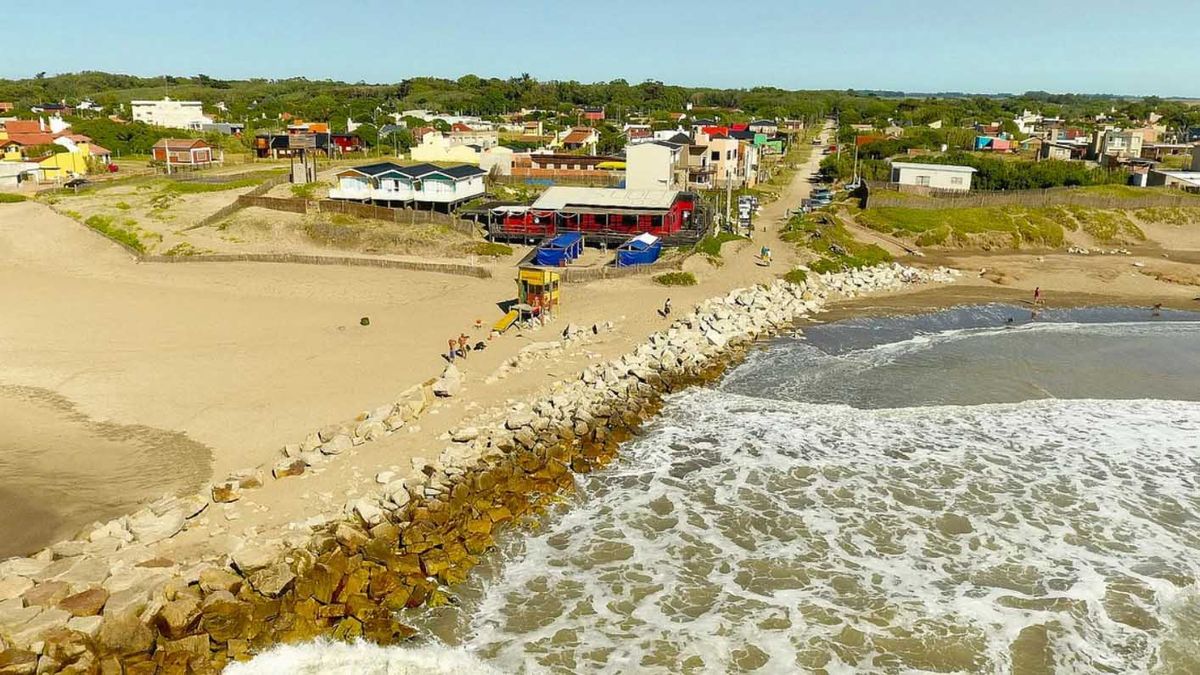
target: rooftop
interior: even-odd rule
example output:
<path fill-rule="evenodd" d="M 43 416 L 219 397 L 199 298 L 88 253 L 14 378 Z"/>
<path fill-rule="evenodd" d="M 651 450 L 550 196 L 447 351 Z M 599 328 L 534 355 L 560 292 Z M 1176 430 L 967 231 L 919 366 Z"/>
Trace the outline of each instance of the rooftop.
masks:
<path fill-rule="evenodd" d="M 893 162 L 892 166 L 896 168 L 921 170 L 942 171 L 957 173 L 976 173 L 977 169 L 965 166 L 934 164 L 897 162 Z"/>
<path fill-rule="evenodd" d="M 554 186 L 546 190 L 531 206 L 536 209 L 559 210 L 570 207 L 595 207 L 653 209 L 669 209 L 679 194 L 677 190 L 628 190 L 624 189 Z"/>

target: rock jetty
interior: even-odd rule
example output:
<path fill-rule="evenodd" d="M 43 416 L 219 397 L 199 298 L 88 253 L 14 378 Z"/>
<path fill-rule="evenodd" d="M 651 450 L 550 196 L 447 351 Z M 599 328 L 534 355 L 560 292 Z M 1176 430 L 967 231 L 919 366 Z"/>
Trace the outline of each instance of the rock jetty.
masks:
<path fill-rule="evenodd" d="M 248 469 L 212 487 L 211 495 L 161 499 L 136 513 L 93 528 L 78 539 L 59 543 L 29 557 L 0 562 L 0 674 L 71 673 L 212 673 L 269 645 L 327 636 L 344 641 L 361 637 L 382 644 L 397 643 L 413 633 L 396 619 L 398 609 L 445 603 L 505 526 L 538 513 L 553 496 L 574 487 L 574 474 L 591 472 L 614 458 L 619 444 L 660 408 L 663 395 L 714 378 L 751 342 L 822 310 L 828 300 L 897 289 L 906 285 L 952 281 L 957 272 L 944 269 L 925 271 L 896 264 L 835 274 L 811 275 L 801 285 L 779 281 L 706 300 L 621 358 L 589 366 L 577 379 L 557 383 L 534 401 L 514 405 L 498 418 L 472 420 L 447 435 L 447 447 L 427 453 L 433 459 L 414 459 L 411 473 L 380 472 L 373 493 L 346 503 L 344 518 L 286 538 L 250 541 L 219 559 L 189 564 L 154 557 L 149 546 L 178 532 L 213 502 L 232 502 L 267 479 L 262 471 Z M 304 472 L 304 467 L 396 429 L 420 413 L 425 403 L 413 397 L 368 414 L 357 424 L 325 427 L 288 449 L 271 472 L 279 480 Z M 438 379 L 437 395 L 453 395 L 462 378 L 455 370 Z M 564 339 L 587 332 L 567 330 Z"/>

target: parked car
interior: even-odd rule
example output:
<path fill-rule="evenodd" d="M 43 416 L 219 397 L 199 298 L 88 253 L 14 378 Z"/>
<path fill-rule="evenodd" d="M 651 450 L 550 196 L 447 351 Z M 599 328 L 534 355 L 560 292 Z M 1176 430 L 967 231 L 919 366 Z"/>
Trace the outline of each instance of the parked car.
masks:
<path fill-rule="evenodd" d="M 78 188 L 83 187 L 89 184 L 89 181 L 85 178 L 75 178 L 65 182 L 63 185 L 68 188 Z"/>

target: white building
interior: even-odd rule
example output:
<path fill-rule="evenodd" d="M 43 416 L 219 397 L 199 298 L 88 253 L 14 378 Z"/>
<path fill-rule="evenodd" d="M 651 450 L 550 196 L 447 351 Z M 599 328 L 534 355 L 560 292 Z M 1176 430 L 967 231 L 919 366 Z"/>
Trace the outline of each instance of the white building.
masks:
<path fill-rule="evenodd" d="M 972 167 L 963 166 L 893 162 L 891 166 L 891 182 L 901 185 L 915 186 L 933 189 L 961 191 L 969 191 L 971 187 L 972 177 L 977 170 Z"/>
<path fill-rule="evenodd" d="M 632 190 L 667 190 L 679 188 L 677 167 L 681 165 L 682 146 L 661 141 L 626 146 L 626 188 Z"/>
<path fill-rule="evenodd" d="M 490 174 L 494 171 L 497 174 L 503 176 L 511 176 L 514 159 L 514 151 L 510 148 L 503 146 L 497 146 L 495 147 L 486 149 L 480 154 L 479 161 L 479 165 L 481 169 Z"/>
<path fill-rule="evenodd" d="M 331 199 L 366 201 L 391 205 L 404 204 L 427 204 L 449 208 L 484 194 L 486 172 L 476 166 L 464 165 L 440 167 L 429 164 L 401 166 L 388 162 L 346 169 L 337 174 L 338 185 L 328 193 Z"/>
<path fill-rule="evenodd" d="M 177 101 L 166 97 L 160 101 L 139 100 L 131 101 L 131 112 L 133 120 L 157 126 L 182 129 L 199 130 L 203 124 L 213 124 L 213 119 L 203 114 L 201 101 Z"/>
<path fill-rule="evenodd" d="M 1196 145 L 1192 151 L 1192 165 L 1191 167 L 1192 171 L 1200 172 L 1200 145 Z"/>

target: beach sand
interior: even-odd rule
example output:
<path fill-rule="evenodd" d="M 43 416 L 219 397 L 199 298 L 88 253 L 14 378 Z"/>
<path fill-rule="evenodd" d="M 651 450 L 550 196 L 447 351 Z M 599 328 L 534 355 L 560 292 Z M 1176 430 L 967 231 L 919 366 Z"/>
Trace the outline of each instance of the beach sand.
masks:
<path fill-rule="evenodd" d="M 219 478 L 242 467 L 271 466 L 283 444 L 299 442 L 311 431 L 392 401 L 399 392 L 441 373 L 447 338 L 466 332 L 473 340 L 487 337 L 471 327 L 477 318 L 489 324 L 500 316 L 497 304 L 515 296 L 514 269 L 499 264 L 488 279 L 374 269 L 272 264 L 138 264 L 111 243 L 35 202 L 0 207 L 0 385 L 39 388 L 68 401 L 79 415 L 96 422 L 178 432 L 211 454 L 211 468 L 202 479 Z M 677 314 L 686 313 L 692 304 L 735 288 L 772 280 L 809 257 L 776 236 L 787 210 L 808 193 L 807 171 L 801 171 L 780 200 L 764 207 L 754 241 L 726 244 L 720 267 L 694 256 L 684 264 L 700 281 L 689 288 L 663 288 L 644 276 L 565 287 L 560 320 L 539 331 L 506 333 L 461 363 L 466 387 L 458 397 L 439 400 L 418 423 L 384 439 L 361 446 L 298 478 L 268 482 L 235 504 L 213 506 L 182 534 L 159 545 L 159 552 L 182 560 L 211 553 L 317 515 L 337 515 L 348 499 L 372 489 L 377 471 L 408 472 L 412 457 L 435 458 L 445 446 L 444 433 L 477 416 L 498 411 L 580 371 L 593 362 L 622 355 L 669 321 L 656 313 L 669 296 Z M 1194 267 L 1150 253 L 1136 257 L 1051 254 L 986 254 L 952 251 L 904 262 L 955 266 L 967 272 L 962 281 L 948 289 L 866 301 L 849 312 L 903 305 L 931 307 L 986 298 L 1021 299 L 1040 286 L 1050 304 L 1077 293 L 1118 303 L 1194 306 L 1200 288 L 1156 280 L 1142 270 L 1167 266 Z M 552 340 L 570 323 L 585 325 L 613 320 L 615 328 L 490 384 L 485 380 L 525 345 Z M 130 505 L 147 496 L 117 485 L 112 496 Z M 756 265 L 756 253 L 765 242 L 776 257 L 771 268 Z M 164 484 L 179 480 L 169 467 L 154 468 Z M 1155 244 L 1164 252 L 1175 245 L 1166 234 Z M 1180 240 L 1189 245 L 1195 237 L 1185 231 Z M 47 452 L 37 442 L 28 454 Z"/>

